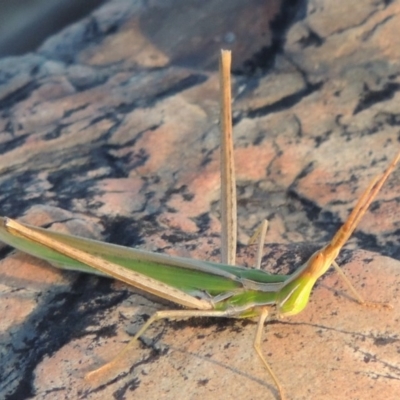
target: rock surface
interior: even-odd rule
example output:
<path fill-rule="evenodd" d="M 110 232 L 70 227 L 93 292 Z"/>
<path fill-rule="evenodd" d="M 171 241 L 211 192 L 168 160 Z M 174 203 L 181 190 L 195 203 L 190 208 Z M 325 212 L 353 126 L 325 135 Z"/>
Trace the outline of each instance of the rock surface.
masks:
<path fill-rule="evenodd" d="M 400 101 L 399 2 L 362 0 L 358 2 L 317 0 L 291 8 L 271 1 L 226 2 L 210 1 L 200 14 L 198 1 L 185 8 L 186 1 L 112 1 L 83 20 L 48 40 L 35 54 L 0 60 L 0 214 L 20 218 L 30 223 L 124 245 L 203 259 L 219 260 L 219 189 L 218 82 L 216 60 L 219 48 L 230 46 L 234 52 L 234 131 L 238 186 L 240 263 L 252 265 L 252 253 L 242 248 L 262 218 L 270 221 L 264 268 L 288 271 L 299 265 L 303 249 L 323 245 L 336 231 L 372 177 L 382 172 L 399 148 Z M 7 399 L 132 399 L 277 398 L 276 390 L 253 351 L 252 342 L 256 326 L 246 321 L 185 321 L 160 324 L 147 331 L 145 345 L 137 345 L 116 370 L 96 382 L 85 382 L 84 374 L 114 356 L 153 311 L 172 307 L 114 281 L 55 269 L 45 263 L 2 246 L 3 260 L 0 265 L 0 397 Z M 396 399 L 400 390 L 399 315 L 397 300 L 400 282 L 399 203 L 400 170 L 396 170 L 385 185 L 340 257 L 339 262 L 367 300 L 393 303 L 394 311 L 358 307 L 333 273 L 321 279 L 314 292 L 310 304 L 302 314 L 266 326 L 263 348 L 289 399 Z M 273 19 L 271 33 L 263 17 Z"/>

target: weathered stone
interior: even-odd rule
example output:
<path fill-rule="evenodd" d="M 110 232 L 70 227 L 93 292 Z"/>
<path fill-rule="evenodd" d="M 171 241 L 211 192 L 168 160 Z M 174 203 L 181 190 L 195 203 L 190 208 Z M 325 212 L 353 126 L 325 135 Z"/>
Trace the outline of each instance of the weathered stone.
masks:
<path fill-rule="evenodd" d="M 286 43 L 281 35 L 295 10 L 285 4 L 277 30 L 264 36 L 269 22 L 260 23 L 267 1 L 232 2 L 229 24 L 224 20 L 225 1 L 209 1 L 202 16 L 199 9 L 159 0 L 151 2 L 113 1 L 49 40 L 34 54 L 0 61 L 0 214 L 20 218 L 30 223 L 121 244 L 203 259 L 219 260 L 219 199 L 218 80 L 214 62 L 222 38 L 229 39 L 235 52 L 234 113 L 239 205 L 239 239 L 243 246 L 261 219 L 268 218 L 270 222 L 264 265 L 272 271 L 292 271 L 312 249 L 323 245 L 339 227 L 372 177 L 382 172 L 399 148 L 399 3 L 364 0 L 356 3 L 324 0 L 310 2 L 307 14 L 288 29 Z M 146 332 L 146 346 L 137 345 L 116 370 L 96 382 L 85 382 L 84 374 L 114 356 L 130 338 L 125 331 L 134 332 L 153 311 L 171 306 L 111 280 L 57 270 L 25 255 L 12 253 L 0 264 L 0 305 L 2 313 L 0 340 L 0 397 L 48 399 L 86 398 L 97 399 L 276 398 L 276 390 L 252 349 L 255 326 L 242 321 L 189 321 L 160 324 Z M 397 194 L 400 171 L 395 171 L 362 221 L 339 260 L 357 288 L 369 300 L 393 303 L 393 312 L 358 306 L 333 273 L 321 279 L 306 310 L 300 315 L 266 326 L 263 349 L 290 399 L 397 398 L 400 391 L 398 341 L 399 308 L 396 303 L 400 279 Z M 241 251 L 238 263 L 249 265 L 253 262 L 252 248 Z M 168 29 L 167 20 L 183 23 Z M 271 2 L 272 17 L 278 7 Z M 193 17 L 193 31 L 187 30 Z"/>

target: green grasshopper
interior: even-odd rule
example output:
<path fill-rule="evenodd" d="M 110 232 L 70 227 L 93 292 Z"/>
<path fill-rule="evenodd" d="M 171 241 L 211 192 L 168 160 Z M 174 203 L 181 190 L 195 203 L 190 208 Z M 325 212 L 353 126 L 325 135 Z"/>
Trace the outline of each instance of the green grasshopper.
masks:
<path fill-rule="evenodd" d="M 225 231 L 224 261 L 219 263 L 176 257 L 124 247 L 83 238 L 59 233 L 17 222 L 7 218 L 0 218 L 0 240 L 22 251 L 47 261 L 57 267 L 109 276 L 152 294 L 175 303 L 185 309 L 157 311 L 139 330 L 132 340 L 130 346 L 156 321 L 163 319 L 176 319 L 194 317 L 256 318 L 258 322 L 254 342 L 254 348 L 278 389 L 280 398 L 284 399 L 284 392 L 281 384 L 263 354 L 261 344 L 264 323 L 273 309 L 276 316 L 288 316 L 300 313 L 307 306 L 312 288 L 318 279 L 332 266 L 340 273 L 360 303 L 367 304 L 354 290 L 335 261 L 341 249 L 356 228 L 360 220 L 400 159 L 400 151 L 382 175 L 375 178 L 366 189 L 346 221 L 330 242 L 311 256 L 303 265 L 290 275 L 272 275 L 260 269 L 253 269 L 232 265 L 231 243 L 235 241 Z M 230 97 L 223 95 L 223 130 L 228 138 L 223 143 L 223 150 L 226 155 L 223 168 L 234 181 L 232 154 L 233 150 L 230 127 Z M 232 209 L 236 214 L 233 185 L 223 190 L 228 200 L 223 208 L 227 210 L 226 223 L 236 230 Z M 123 356 L 121 352 L 114 360 L 88 375 L 89 379 L 114 366 L 118 359 Z M 225 94 L 227 81 L 223 78 Z"/>

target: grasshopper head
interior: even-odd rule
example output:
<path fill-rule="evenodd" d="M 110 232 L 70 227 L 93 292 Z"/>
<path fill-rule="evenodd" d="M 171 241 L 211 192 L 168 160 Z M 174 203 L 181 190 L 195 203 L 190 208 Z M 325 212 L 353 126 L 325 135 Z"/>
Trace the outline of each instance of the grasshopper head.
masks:
<path fill-rule="evenodd" d="M 311 291 L 318 278 L 324 274 L 331 264 L 334 259 L 326 246 L 325 248 L 314 253 L 305 264 L 296 271 L 287 281 L 285 285 L 280 291 L 277 305 L 279 314 L 288 316 L 297 314 L 303 310 L 308 303 Z"/>

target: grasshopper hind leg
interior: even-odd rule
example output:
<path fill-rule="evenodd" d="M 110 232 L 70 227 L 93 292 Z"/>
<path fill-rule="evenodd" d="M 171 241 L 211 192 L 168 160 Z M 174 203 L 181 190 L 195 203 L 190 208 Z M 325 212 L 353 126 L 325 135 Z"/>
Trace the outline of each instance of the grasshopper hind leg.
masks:
<path fill-rule="evenodd" d="M 232 317 L 230 310 L 223 311 L 207 310 L 164 310 L 155 312 L 139 330 L 124 348 L 111 360 L 97 369 L 94 370 L 86 374 L 85 380 L 89 382 L 99 381 L 114 369 L 118 369 L 118 365 L 123 359 L 127 357 L 129 351 L 135 346 L 137 341 L 153 323 L 163 319 L 185 319 L 195 317 Z"/>

